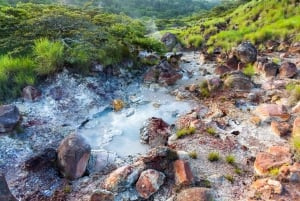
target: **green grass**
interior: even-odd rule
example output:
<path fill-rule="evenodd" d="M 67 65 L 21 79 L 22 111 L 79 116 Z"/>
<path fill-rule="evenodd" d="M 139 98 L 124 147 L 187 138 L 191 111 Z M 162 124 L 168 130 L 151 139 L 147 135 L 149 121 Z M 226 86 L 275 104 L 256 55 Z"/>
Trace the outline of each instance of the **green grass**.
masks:
<path fill-rule="evenodd" d="M 292 137 L 291 140 L 291 144 L 293 148 L 294 152 L 294 157 L 296 161 L 300 162 L 300 136 L 296 135 Z"/>
<path fill-rule="evenodd" d="M 210 127 L 206 129 L 206 132 L 211 135 L 214 136 L 217 134 L 216 130 L 212 127 Z"/>
<path fill-rule="evenodd" d="M 208 160 L 212 162 L 215 162 L 220 160 L 220 154 L 218 152 L 212 151 L 214 152 L 210 152 L 208 155 Z"/>
<path fill-rule="evenodd" d="M 271 168 L 269 171 L 269 175 L 275 177 L 279 175 L 279 167 L 274 167 L 275 168 Z"/>
<path fill-rule="evenodd" d="M 26 86 L 27 85 L 31 85 L 35 84 L 36 80 L 35 71 L 34 73 L 35 65 L 34 61 L 27 57 L 23 57 L 13 58 L 7 55 L 3 56 L 0 56 L 0 102 L 2 102 L 9 99 L 18 97 L 21 93 L 22 88 Z"/>
<path fill-rule="evenodd" d="M 224 178 L 228 180 L 230 183 L 234 183 L 234 177 L 232 175 L 226 174 L 228 175 L 224 175 Z"/>
<path fill-rule="evenodd" d="M 176 134 L 177 137 L 180 138 L 184 136 L 194 134 L 196 130 L 194 127 L 191 127 L 187 128 L 183 128 L 177 131 Z"/>
<path fill-rule="evenodd" d="M 228 164 L 234 165 L 236 161 L 235 156 L 231 155 L 228 155 L 228 157 L 227 155 L 225 159 Z"/>
<path fill-rule="evenodd" d="M 255 70 L 253 65 L 252 64 L 248 64 L 243 70 L 243 73 L 248 76 L 251 77 L 255 75 Z"/>
<path fill-rule="evenodd" d="M 234 172 L 238 175 L 242 175 L 243 174 L 243 170 L 240 168 L 236 167 L 234 170 Z"/>

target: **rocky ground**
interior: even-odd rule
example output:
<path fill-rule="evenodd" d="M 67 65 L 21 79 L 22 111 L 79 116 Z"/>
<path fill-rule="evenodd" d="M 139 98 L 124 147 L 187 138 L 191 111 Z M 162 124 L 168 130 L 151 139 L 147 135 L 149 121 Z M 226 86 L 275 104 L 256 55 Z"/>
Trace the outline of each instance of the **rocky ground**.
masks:
<path fill-rule="evenodd" d="M 254 46 L 249 43 L 243 43 L 229 54 L 211 54 L 196 52 L 185 52 L 181 55 L 171 55 L 159 64 L 150 68 L 144 75 L 144 82 L 148 87 L 158 86 L 164 88 L 179 101 L 191 100 L 197 103 L 187 114 L 180 115 L 174 123 L 170 125 L 160 118 L 150 118 L 141 130 L 141 141 L 149 145 L 150 151 L 142 156 L 134 156 L 118 162 L 113 159 L 111 163 L 107 162 L 111 156 L 107 154 L 97 158 L 91 150 L 90 145 L 79 135 L 68 135 L 75 126 L 84 127 L 89 112 L 98 109 L 102 106 L 93 103 L 99 99 L 86 99 L 81 96 L 82 102 L 63 99 L 64 94 L 59 93 L 59 88 L 44 92 L 54 99 L 69 100 L 54 106 L 74 110 L 67 123 L 61 123 L 60 117 L 47 119 L 46 113 L 37 121 L 25 115 L 21 121 L 16 107 L 10 106 L 0 107 L 0 132 L 11 131 L 18 122 L 22 122 L 20 127 L 28 131 L 28 126 L 37 128 L 21 135 L 1 135 L 3 145 L 1 149 L 1 170 L 5 173 L 11 193 L 20 200 L 154 200 L 161 201 L 204 200 L 232 201 L 275 200 L 298 201 L 300 196 L 300 136 L 300 126 L 299 111 L 300 89 L 299 85 L 300 45 L 294 44 L 280 52 L 271 50 L 258 54 Z M 4 190 L 0 190 L 0 200 L 15 200 L 8 190 L 4 177 L 1 176 L 0 184 Z M 81 85 L 75 93 L 84 94 L 88 91 L 86 86 L 93 90 L 99 91 L 99 96 L 105 96 L 105 92 L 90 85 Z M 117 95 L 107 99 L 106 103 L 112 101 L 114 110 L 123 110 L 123 100 L 113 100 Z M 30 87 L 26 98 L 33 99 L 40 94 Z M 101 171 L 86 171 L 86 167 L 90 170 L 95 170 L 95 164 L 101 164 Z M 13 148 L 19 147 L 19 151 L 11 150 L 7 143 L 11 143 Z M 80 102 L 86 104 L 89 111 L 79 106 Z M 251 70 L 245 70 L 249 64 L 255 67 Z M 51 133 L 47 124 L 60 125 L 51 127 Z M 117 87 L 110 90 L 122 93 Z M 121 83 L 125 86 L 129 83 Z M 158 103 L 155 107 L 160 107 Z"/>

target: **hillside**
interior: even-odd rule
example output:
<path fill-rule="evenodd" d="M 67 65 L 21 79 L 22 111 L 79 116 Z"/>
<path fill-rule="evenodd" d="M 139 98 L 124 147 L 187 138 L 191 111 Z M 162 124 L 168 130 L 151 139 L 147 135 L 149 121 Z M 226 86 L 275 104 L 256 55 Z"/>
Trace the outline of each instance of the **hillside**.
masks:
<path fill-rule="evenodd" d="M 184 45 L 188 47 L 194 47 L 198 48 L 203 47 L 207 47 L 211 52 L 215 47 L 220 47 L 224 50 L 229 50 L 242 41 L 248 40 L 259 46 L 261 50 L 264 49 L 264 43 L 269 40 L 286 41 L 292 42 L 300 40 L 300 22 L 300 10 L 299 1 L 293 0 L 284 1 L 270 0 L 256 0 L 245 4 L 226 14 L 219 17 L 215 17 L 203 18 L 199 20 L 194 20 L 189 22 L 188 27 L 183 28 L 179 31 L 175 29 L 173 32 L 177 34 Z"/>

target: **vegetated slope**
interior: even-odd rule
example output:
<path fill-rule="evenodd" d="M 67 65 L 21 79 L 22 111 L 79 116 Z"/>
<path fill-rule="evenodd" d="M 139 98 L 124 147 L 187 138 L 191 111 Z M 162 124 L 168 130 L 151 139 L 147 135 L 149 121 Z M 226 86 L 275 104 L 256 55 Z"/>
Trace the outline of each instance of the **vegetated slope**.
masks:
<path fill-rule="evenodd" d="M 215 17 L 205 18 L 193 22 L 192 26 L 188 28 L 184 28 L 177 32 L 178 35 L 182 43 L 188 47 L 197 47 L 195 48 L 206 46 L 211 50 L 216 47 L 220 47 L 224 50 L 228 50 L 239 43 L 244 40 L 248 40 L 257 45 L 260 45 L 269 40 L 290 41 L 295 41 L 300 40 L 300 1 L 296 0 L 251 0 L 253 1 L 240 6 L 232 12 L 220 17 Z M 259 48 L 263 48 L 262 44 Z"/>
<path fill-rule="evenodd" d="M 23 86 L 30 84 L 34 84 L 37 80 L 36 76 L 46 76 L 54 73 L 60 70 L 62 66 L 66 66 L 79 72 L 87 72 L 92 64 L 100 64 L 104 66 L 114 65 L 129 59 L 138 64 L 136 59 L 139 50 L 157 51 L 158 52 L 163 51 L 163 45 L 154 39 L 145 37 L 146 33 L 146 29 L 140 21 L 132 19 L 124 15 L 109 14 L 97 9 L 88 9 L 72 8 L 64 6 L 54 5 L 22 4 L 21 2 L 14 7 L 8 6 L 0 6 L 0 102 L 19 95 Z"/>
<path fill-rule="evenodd" d="M 13 5 L 19 2 L 41 3 L 44 4 L 58 3 L 64 5 L 74 5 L 88 7 L 95 7 L 102 8 L 106 11 L 114 13 L 124 13 L 129 16 L 134 17 L 145 17 L 168 18 L 175 18 L 179 16 L 185 16 L 190 15 L 195 12 L 198 12 L 202 10 L 208 10 L 220 3 L 220 0 L 171 0 L 114 0 L 53 0 L 55 1 L 47 0 L 28 0 L 24 1 L 12 0 L 0 0 L 0 5 L 10 4 Z"/>

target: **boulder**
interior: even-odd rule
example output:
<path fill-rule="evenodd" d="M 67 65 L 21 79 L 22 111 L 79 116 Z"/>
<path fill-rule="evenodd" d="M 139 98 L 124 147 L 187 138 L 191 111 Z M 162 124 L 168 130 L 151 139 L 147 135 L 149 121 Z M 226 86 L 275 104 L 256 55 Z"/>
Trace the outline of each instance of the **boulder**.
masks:
<path fill-rule="evenodd" d="M 145 73 L 144 78 L 144 82 L 147 83 L 152 83 L 157 82 L 160 72 L 158 69 L 154 68 L 151 68 Z"/>
<path fill-rule="evenodd" d="M 224 65 L 219 65 L 215 68 L 214 73 L 217 75 L 222 75 L 231 71 L 232 70 L 228 67 Z"/>
<path fill-rule="evenodd" d="M 262 152 L 257 154 L 254 164 L 254 168 L 257 174 L 262 175 L 268 175 L 273 168 L 279 168 L 284 165 L 289 164 L 292 162 L 291 158 L 291 154 L 289 148 L 281 146 L 273 146 L 269 148 L 268 152 Z"/>
<path fill-rule="evenodd" d="M 300 136 L 300 117 L 297 117 L 294 121 L 293 125 L 293 129 L 292 132 L 293 136 Z"/>
<path fill-rule="evenodd" d="M 116 192 L 125 190 L 127 188 L 131 187 L 137 180 L 142 171 L 145 169 L 145 164 L 141 161 L 140 161 L 130 165 L 126 165 L 116 169 L 108 175 L 103 184 L 103 188 L 109 191 Z"/>
<path fill-rule="evenodd" d="M 181 160 L 177 160 L 174 162 L 173 169 L 174 169 L 175 181 L 176 185 L 181 186 L 187 186 L 192 184 L 194 180 L 194 179 L 189 163 L 185 161 Z"/>
<path fill-rule="evenodd" d="M 212 199 L 212 197 L 209 189 L 208 188 L 196 187 L 192 187 L 194 188 L 189 188 L 182 191 L 176 196 L 175 200 L 178 201 L 211 201 Z"/>
<path fill-rule="evenodd" d="M 32 86 L 26 86 L 24 89 L 23 87 L 22 94 L 23 99 L 31 101 L 37 100 L 41 95 L 41 92 L 39 90 Z"/>
<path fill-rule="evenodd" d="M 286 107 L 282 105 L 272 104 L 262 104 L 258 106 L 257 106 L 254 112 L 262 121 L 276 120 L 281 121 L 285 121 L 289 119 L 290 117 L 290 115 Z"/>
<path fill-rule="evenodd" d="M 9 132 L 13 130 L 20 120 L 20 116 L 18 108 L 14 105 L 1 105 L 0 108 L 0 133 L 2 133 Z"/>
<path fill-rule="evenodd" d="M 239 71 L 235 71 L 228 74 L 227 75 L 224 80 L 224 85 L 227 89 L 228 88 L 240 91 L 248 91 L 254 87 L 254 85 L 249 77 L 242 73 L 242 72 Z"/>
<path fill-rule="evenodd" d="M 70 134 L 70 135 L 63 139 L 58 148 L 58 167 L 61 173 L 65 178 L 73 180 L 83 176 L 85 172 L 91 152 L 91 148 L 89 144 L 86 143 L 84 138 L 81 136 L 77 134 Z"/>
<path fill-rule="evenodd" d="M 164 34 L 161 39 L 161 42 L 164 43 L 168 50 L 168 51 L 172 51 L 174 47 L 175 48 L 176 46 L 178 41 L 176 35 L 168 32 Z"/>
<path fill-rule="evenodd" d="M 113 201 L 115 200 L 114 197 L 113 193 L 105 190 L 100 189 L 102 190 L 97 190 L 94 192 L 93 193 L 91 196 L 89 201 Z"/>
<path fill-rule="evenodd" d="M 236 49 L 236 55 L 238 59 L 242 61 L 242 62 L 247 64 L 250 63 L 254 63 L 256 61 L 257 57 L 257 50 L 252 43 L 248 42 L 242 42 Z"/>
<path fill-rule="evenodd" d="M 253 188 L 255 189 L 257 193 L 267 194 L 269 195 L 274 193 L 277 194 L 281 194 L 283 192 L 283 188 L 282 184 L 278 181 L 272 179 L 266 178 L 264 179 L 260 179 L 256 180 L 252 185 L 252 189 Z"/>
<path fill-rule="evenodd" d="M 271 128 L 274 133 L 275 134 L 281 137 L 289 135 L 291 132 L 291 126 L 290 124 L 286 122 L 282 122 L 272 121 L 271 124 Z"/>
<path fill-rule="evenodd" d="M 286 62 L 282 64 L 281 65 L 279 69 L 279 77 L 282 78 L 291 78 L 297 74 L 297 68 L 295 64 L 290 62 Z"/>
<path fill-rule="evenodd" d="M 142 198 L 147 199 L 152 195 L 159 190 L 160 186 L 163 185 L 165 179 L 165 175 L 161 172 L 157 171 L 153 169 L 149 169 L 142 172 L 136 184 L 136 189 L 139 194 Z"/>
<path fill-rule="evenodd" d="M 162 146 L 166 145 L 169 134 L 170 134 L 169 125 L 164 121 L 160 118 L 152 117 L 147 120 L 145 126 L 141 129 L 140 134 L 141 142 L 147 144 L 149 144 L 151 148 L 152 147 Z"/>
<path fill-rule="evenodd" d="M 0 173 L 0 201 L 17 201 L 17 200 L 12 194 L 10 191 L 4 175 L 5 174 Z"/>

